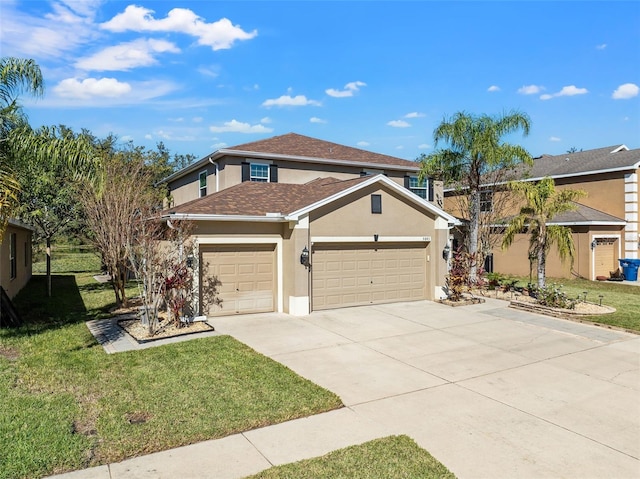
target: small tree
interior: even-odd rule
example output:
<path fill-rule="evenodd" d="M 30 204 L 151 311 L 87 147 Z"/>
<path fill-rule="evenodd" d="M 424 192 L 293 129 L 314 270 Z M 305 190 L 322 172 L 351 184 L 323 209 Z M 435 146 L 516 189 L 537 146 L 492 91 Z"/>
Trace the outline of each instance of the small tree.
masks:
<path fill-rule="evenodd" d="M 505 230 L 501 247 L 506 250 L 513 242 L 517 234 L 528 231 L 529 237 L 529 245 L 528 256 L 536 257 L 538 288 L 545 288 L 546 282 L 546 258 L 551 248 L 554 244 L 562 261 L 569 259 L 573 263 L 575 249 L 571 229 L 560 225 L 552 225 L 548 224 L 559 214 L 573 210 L 577 207 L 573 201 L 586 195 L 583 191 L 570 189 L 556 190 L 553 178 L 547 177 L 536 183 L 526 182 L 512 182 L 508 187 L 524 200 L 524 205 L 520 209 L 519 214 L 510 221 Z"/>

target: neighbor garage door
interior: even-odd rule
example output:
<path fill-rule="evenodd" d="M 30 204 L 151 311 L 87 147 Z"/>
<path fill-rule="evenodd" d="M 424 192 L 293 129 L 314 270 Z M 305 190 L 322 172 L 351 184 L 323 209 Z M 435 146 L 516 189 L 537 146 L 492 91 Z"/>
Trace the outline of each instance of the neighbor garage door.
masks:
<path fill-rule="evenodd" d="M 205 295 L 201 288 L 203 313 L 210 316 L 264 312 L 274 311 L 275 284 L 275 245 L 249 245 L 245 246 L 213 246 L 201 247 L 201 285 L 205 285 L 213 279 L 218 281 L 216 298 L 219 304 L 204 299 Z"/>
<path fill-rule="evenodd" d="M 611 271 L 615 271 L 619 266 L 616 260 L 617 242 L 617 238 L 596 238 L 596 246 L 594 250 L 595 260 L 595 276 L 602 276 L 609 277 Z"/>
<path fill-rule="evenodd" d="M 379 244 L 373 245 L 317 244 L 313 246 L 312 265 L 312 305 L 314 310 L 380 303 L 426 299 L 426 245 L 422 244 Z"/>

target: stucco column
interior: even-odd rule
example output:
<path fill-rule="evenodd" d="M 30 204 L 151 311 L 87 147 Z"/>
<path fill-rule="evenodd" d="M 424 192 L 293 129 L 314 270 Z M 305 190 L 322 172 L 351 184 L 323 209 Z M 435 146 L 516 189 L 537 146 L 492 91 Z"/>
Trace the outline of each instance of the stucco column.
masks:
<path fill-rule="evenodd" d="M 286 273 L 284 291 L 285 307 L 288 307 L 288 313 L 292 315 L 299 316 L 308 315 L 310 311 L 310 269 L 301 264 L 300 257 L 304 247 L 309 251 L 309 256 L 311 259 L 311 245 L 309 241 L 309 221 L 308 217 L 304 217 L 294 224 L 289 236 L 285 250 L 285 269 Z"/>

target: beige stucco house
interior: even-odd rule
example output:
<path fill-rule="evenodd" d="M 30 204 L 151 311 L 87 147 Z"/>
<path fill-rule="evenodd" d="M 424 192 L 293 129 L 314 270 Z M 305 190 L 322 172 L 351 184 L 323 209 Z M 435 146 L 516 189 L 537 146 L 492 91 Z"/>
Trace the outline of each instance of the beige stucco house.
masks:
<path fill-rule="evenodd" d="M 222 283 L 219 288 L 221 304 L 209 306 L 199 303 L 200 314 L 219 315 L 273 311 L 302 316 L 314 310 L 387 302 L 442 298 L 447 265 L 442 253 L 449 240 L 449 232 L 456 220 L 437 205 L 442 199 L 442 185 L 418 179 L 419 168 L 416 163 L 291 133 L 220 150 L 167 178 L 172 203 L 163 213 L 164 220 L 187 219 L 195 223 L 194 239 L 198 249 L 198 259 L 194 263 L 200 283 L 213 276 Z"/>
<path fill-rule="evenodd" d="M 532 167 L 520 172 L 521 181 L 538 181 L 547 176 L 553 178 L 558 189 L 569 188 L 583 190 L 587 195 L 577 201 L 576 210 L 555 217 L 552 223 L 571 227 L 576 250 L 574 265 L 569 262 L 562 263 L 553 248 L 547 261 L 546 270 L 548 276 L 560 278 L 582 277 L 594 280 L 599 276 L 609 277 L 610 272 L 619 268 L 618 258 L 639 258 L 640 243 L 638 212 L 639 208 L 638 193 L 640 185 L 640 149 L 629 150 L 624 144 L 602 148 L 559 155 L 544 155 L 535 159 Z M 529 237 L 525 233 L 518 236 L 511 247 L 504 251 L 498 246 L 493 249 L 487 265 L 492 265 L 492 270 L 500 273 L 524 276 L 529 274 L 528 248 Z M 482 206 L 483 211 L 491 210 L 491 198 L 497 198 L 504 190 L 504 185 L 486 185 L 483 196 L 487 201 Z M 460 212 L 455 210 L 455 197 L 459 192 L 447 189 L 445 193 L 445 209 L 457 217 Z"/>
<path fill-rule="evenodd" d="M 20 222 L 21 221 L 11 219 L 8 223 L 0 249 L 0 285 L 6 292 L 9 298 L 13 298 L 27 283 L 32 275 L 32 239 L 33 229 L 29 226 Z"/>

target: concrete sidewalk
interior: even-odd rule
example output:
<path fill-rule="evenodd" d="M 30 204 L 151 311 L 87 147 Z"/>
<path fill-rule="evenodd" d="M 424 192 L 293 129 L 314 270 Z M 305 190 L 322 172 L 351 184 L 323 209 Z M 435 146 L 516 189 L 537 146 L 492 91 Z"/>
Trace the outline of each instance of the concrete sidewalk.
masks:
<path fill-rule="evenodd" d="M 338 393 L 347 407 L 322 414 L 91 469 L 55 476 L 64 479 L 183 478 L 241 478 L 269 467 L 321 455 L 340 448 L 395 434 L 408 434 L 460 478 L 499 477 L 599 477 L 640 478 L 640 336 L 509 309 L 504 301 L 488 300 L 483 304 L 454 308 L 425 301 L 317 312 L 301 319 L 275 313 L 214 319 L 217 332 L 229 334 L 318 384 Z M 122 340 L 105 335 L 109 347 Z"/>

